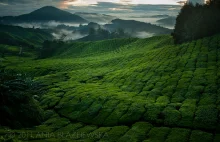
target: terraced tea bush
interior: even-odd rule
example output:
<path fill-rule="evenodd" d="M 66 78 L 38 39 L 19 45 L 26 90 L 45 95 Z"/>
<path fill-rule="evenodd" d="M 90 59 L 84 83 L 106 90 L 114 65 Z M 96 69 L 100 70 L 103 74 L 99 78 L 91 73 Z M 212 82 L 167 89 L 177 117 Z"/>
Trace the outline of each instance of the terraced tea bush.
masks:
<path fill-rule="evenodd" d="M 140 119 L 146 110 L 145 109 L 144 104 L 140 103 L 135 103 L 131 104 L 131 105 L 127 111 L 119 120 L 119 124 L 131 124 L 138 121 L 139 119 L 140 121 Z"/>
<path fill-rule="evenodd" d="M 121 136 L 122 137 L 129 129 L 129 127 L 125 126 L 116 126 L 114 127 L 109 131 L 106 133 L 106 137 L 102 137 L 104 138 L 100 139 L 100 142 L 108 142 L 106 141 L 110 142 L 113 142 L 119 140 Z"/>
<path fill-rule="evenodd" d="M 42 124 L 33 129 L 34 132 L 42 131 L 47 132 L 53 132 L 58 135 L 61 132 L 73 132 L 86 133 L 81 137 L 74 137 L 74 141 L 143 141 L 147 142 L 158 141 L 176 142 L 177 141 L 197 141 L 201 134 L 204 140 L 217 141 L 220 130 L 219 119 L 220 105 L 219 88 L 220 82 L 219 78 L 220 74 L 220 53 L 215 45 L 219 44 L 220 35 L 216 35 L 218 40 L 213 41 L 212 37 L 177 45 L 171 43 L 164 45 L 158 44 L 161 42 L 171 40 L 170 36 L 162 36 L 145 39 L 119 39 L 95 42 L 75 42 L 65 43 L 58 49 L 54 53 L 52 57 L 44 59 L 33 60 L 29 57 L 22 57 L 21 62 L 16 61 L 17 59 L 13 56 L 2 62 L 7 71 L 12 71 L 28 73 L 35 77 L 34 80 L 43 84 L 43 90 L 40 94 L 38 99 L 42 108 L 44 108 L 47 120 Z M 59 141 L 73 141 L 71 138 L 56 140 Z M 42 139 L 43 140 L 54 141 L 54 138 Z M 100 132 L 101 133 L 98 137 L 92 136 Z M 2 135 L 0 127 L 0 138 Z M 210 46 L 212 42 L 216 43 Z"/>
<path fill-rule="evenodd" d="M 163 114 L 165 118 L 164 117 L 164 122 L 165 126 L 176 126 L 180 120 L 181 118 L 181 113 L 177 110 L 176 109 L 176 108 L 168 106 L 168 107 L 165 108 L 162 113 Z"/>
<path fill-rule="evenodd" d="M 109 115 L 113 112 L 115 108 L 119 103 L 119 101 L 117 100 L 109 100 L 111 101 L 107 101 L 103 106 L 102 109 L 99 113 L 93 120 L 94 124 L 98 125 L 102 125 Z"/>
<path fill-rule="evenodd" d="M 190 142 L 199 142 L 197 141 L 204 142 L 209 142 L 213 140 L 213 135 L 210 133 L 204 132 L 197 130 L 193 130 L 195 131 L 192 131 L 190 138 Z"/>
<path fill-rule="evenodd" d="M 147 140 L 143 141 L 146 142 L 164 142 L 169 134 L 171 130 L 170 128 L 166 127 L 154 127 L 154 129 L 153 127 L 149 133 L 148 132 Z"/>
<path fill-rule="evenodd" d="M 214 105 L 207 105 L 205 106 L 200 106 L 198 107 L 196 112 L 195 114 L 194 127 L 197 128 L 211 130 L 213 130 L 216 126 L 218 118 L 218 111 Z"/>
<path fill-rule="evenodd" d="M 144 119 L 147 121 L 155 123 L 163 123 L 163 118 L 159 118 L 161 117 L 161 112 L 162 112 L 164 107 L 160 105 L 153 104 L 148 106 L 146 106 L 147 111 L 144 115 Z"/>
<path fill-rule="evenodd" d="M 60 117 L 56 115 L 52 117 L 45 122 L 44 121 L 44 125 L 50 126 L 48 127 L 54 130 L 52 131 L 57 130 L 63 127 L 68 125 L 70 122 L 68 119 L 64 118 L 60 118 Z"/>
<path fill-rule="evenodd" d="M 161 92 L 162 94 L 167 96 L 172 97 L 172 96 L 174 93 L 176 86 L 174 85 L 170 85 L 172 86 L 168 86 L 164 87 L 162 91 Z"/>
<path fill-rule="evenodd" d="M 154 84 L 150 84 L 146 85 L 143 89 L 143 91 L 150 91 L 154 88 Z"/>
<path fill-rule="evenodd" d="M 185 99 L 184 95 L 187 91 L 187 89 L 179 89 L 181 90 L 176 90 L 176 91 L 173 95 L 171 101 L 173 103 L 180 103 L 184 101 Z"/>
<path fill-rule="evenodd" d="M 179 142 L 187 142 L 190 136 L 190 130 L 178 128 L 172 128 L 171 131 L 166 140 L 166 142 L 172 142 L 170 141 L 174 142 L 178 141 Z"/>
<path fill-rule="evenodd" d="M 200 86 L 201 85 L 202 86 L 206 86 L 207 84 L 207 82 L 205 78 L 203 77 L 205 76 L 194 76 L 191 82 L 191 84 L 195 85 L 196 87 L 197 85 Z"/>
<path fill-rule="evenodd" d="M 121 137 L 118 141 L 122 142 L 127 141 L 133 142 L 136 141 L 140 141 L 144 140 L 147 134 L 151 129 L 153 126 L 151 124 L 144 122 L 138 122 L 134 124 L 133 124 L 131 129 L 130 130 L 126 132 L 126 134 Z"/>
<path fill-rule="evenodd" d="M 160 105 L 165 107 L 166 106 L 170 103 L 170 101 L 169 97 L 165 96 L 161 96 L 159 97 L 158 97 L 155 104 L 160 104 Z"/>
<path fill-rule="evenodd" d="M 204 93 L 203 93 L 200 98 L 199 105 L 216 104 L 215 103 L 217 99 L 217 95 L 216 94 Z"/>
<path fill-rule="evenodd" d="M 81 98 L 81 97 L 76 96 L 78 97 L 73 97 L 75 98 L 71 100 L 66 102 L 62 102 L 62 104 L 60 104 L 56 107 L 58 112 L 61 114 L 66 116 L 72 120 L 76 120 L 80 115 L 80 114 L 88 108 L 94 101 L 94 100 L 90 98 L 82 99 Z M 80 104 L 79 101 L 81 100 L 82 100 Z"/>
<path fill-rule="evenodd" d="M 198 100 L 203 92 L 204 92 L 204 86 L 196 86 L 190 85 L 188 89 L 189 90 L 185 96 L 186 98 L 193 99 L 197 99 Z"/>
<path fill-rule="evenodd" d="M 161 88 L 153 88 L 155 89 L 151 90 L 148 96 L 148 97 L 153 99 L 155 102 L 157 98 L 162 95 L 160 89 Z"/>
<path fill-rule="evenodd" d="M 181 119 L 178 124 L 179 126 L 186 127 L 191 127 L 193 124 L 194 117 L 196 110 L 196 100 L 188 99 L 187 99 L 182 103 L 184 104 L 180 107 L 179 111 L 181 114 Z"/>
<path fill-rule="evenodd" d="M 92 123 L 93 117 L 94 119 L 96 115 L 97 116 L 102 107 L 103 104 L 101 104 L 98 102 L 93 102 L 93 104 L 89 107 L 91 108 L 89 108 L 85 111 L 81 113 L 79 117 L 76 119 L 79 121 L 81 121 L 85 123 Z"/>
<path fill-rule="evenodd" d="M 89 125 L 86 126 L 81 128 L 79 128 L 79 129 L 75 131 L 76 135 L 75 137 L 70 137 L 73 139 L 86 139 L 91 138 L 91 133 L 96 130 L 97 130 L 97 126 Z"/>
<path fill-rule="evenodd" d="M 78 123 L 72 124 L 73 123 L 69 124 L 66 126 L 61 128 L 54 132 L 59 133 L 71 133 L 69 134 L 73 133 L 80 128 L 82 128 L 84 125 L 82 123 Z"/>
<path fill-rule="evenodd" d="M 116 106 L 114 110 L 106 119 L 103 124 L 105 126 L 114 126 L 118 124 L 119 123 L 119 119 L 126 113 L 129 108 L 130 103 L 129 102 L 125 103 L 126 102 L 122 102 Z"/>

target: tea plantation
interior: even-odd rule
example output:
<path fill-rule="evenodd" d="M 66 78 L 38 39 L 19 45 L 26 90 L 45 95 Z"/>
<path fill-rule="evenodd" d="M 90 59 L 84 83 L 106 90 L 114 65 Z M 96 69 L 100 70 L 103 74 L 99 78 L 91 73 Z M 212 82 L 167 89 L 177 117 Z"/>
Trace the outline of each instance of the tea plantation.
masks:
<path fill-rule="evenodd" d="M 49 141 L 97 142 L 163 142 L 220 142 L 220 35 L 217 35 L 174 46 L 172 36 L 161 36 L 144 39 L 117 39 L 93 42 L 79 42 L 62 44 L 59 48 L 52 53 L 50 58 L 40 59 L 36 60 L 35 54 L 30 52 L 24 53 L 27 56 L 19 57 L 15 55 L 6 56 L 1 63 L 5 67 L 5 71 L 25 74 L 34 77 L 34 81 L 42 82 L 44 91 L 39 94 L 37 99 L 42 107 L 45 111 L 45 122 L 41 125 L 29 129 L 17 130 L 11 130 L 4 127 L 0 128 L 0 136 L 2 140 L 27 141 Z M 7 46 L 8 50 L 16 50 L 16 47 Z"/>

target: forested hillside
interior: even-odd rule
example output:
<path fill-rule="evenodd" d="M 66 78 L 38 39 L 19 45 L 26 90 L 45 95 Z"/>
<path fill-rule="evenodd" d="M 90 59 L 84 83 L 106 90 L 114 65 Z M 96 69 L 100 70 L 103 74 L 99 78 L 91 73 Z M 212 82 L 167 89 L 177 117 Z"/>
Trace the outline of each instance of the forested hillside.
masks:
<path fill-rule="evenodd" d="M 175 43 L 181 43 L 198 39 L 205 37 L 212 36 L 212 35 L 220 33 L 220 26 L 219 28 L 220 22 L 220 1 L 218 0 L 210 0 L 204 5 L 198 5 L 200 4 L 193 5 L 192 3 L 186 4 L 183 6 L 176 20 L 176 23 L 174 31 L 172 34 L 174 38 Z"/>
<path fill-rule="evenodd" d="M 30 28 L 29 29 L 20 27 L 19 26 L 1 25 L 0 23 L 0 44 L 14 45 L 19 46 L 39 47 L 40 47 L 42 43 L 46 40 L 52 40 L 53 38 L 53 37 L 50 33 L 45 30 Z"/>

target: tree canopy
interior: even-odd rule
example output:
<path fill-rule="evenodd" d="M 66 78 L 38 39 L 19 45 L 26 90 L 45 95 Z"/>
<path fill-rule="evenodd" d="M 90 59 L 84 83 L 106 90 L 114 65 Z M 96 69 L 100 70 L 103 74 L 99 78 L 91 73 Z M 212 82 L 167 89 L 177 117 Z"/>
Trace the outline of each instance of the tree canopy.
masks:
<path fill-rule="evenodd" d="M 198 5 L 200 4 L 193 5 L 192 3 L 188 3 L 183 6 L 176 20 L 176 23 L 174 31 L 172 34 L 174 38 L 175 43 L 180 43 L 197 39 L 209 36 L 216 34 L 220 32 L 220 26 L 219 28 L 220 20 L 220 4 L 219 0 L 212 0 L 203 5 Z"/>

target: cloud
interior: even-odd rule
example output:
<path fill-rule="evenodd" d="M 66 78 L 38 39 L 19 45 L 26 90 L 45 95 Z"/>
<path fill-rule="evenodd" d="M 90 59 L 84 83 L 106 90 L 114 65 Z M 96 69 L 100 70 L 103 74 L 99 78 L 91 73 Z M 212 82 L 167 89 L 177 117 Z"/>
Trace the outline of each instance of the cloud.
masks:
<path fill-rule="evenodd" d="M 55 39 L 59 39 L 63 36 L 61 35 L 66 35 L 65 39 L 63 40 L 67 41 L 70 40 L 74 40 L 82 38 L 88 35 L 89 34 L 80 34 L 79 32 L 75 32 L 64 30 L 60 30 L 60 31 L 52 33 L 52 35 L 53 35 Z"/>
<path fill-rule="evenodd" d="M 114 11 L 133 11 L 131 9 L 119 8 L 109 8 L 109 10 Z"/>
<path fill-rule="evenodd" d="M 36 0 L 0 0 L 0 11 L 0 16 L 15 16 L 23 14 L 29 13 L 40 8 L 44 6 L 53 6 L 64 9 L 72 13 L 79 12 L 97 13 L 110 14 L 117 14 L 118 11 L 121 11 L 118 14 L 122 13 L 129 14 L 130 10 L 133 13 L 138 12 L 145 13 L 151 11 L 159 11 L 163 12 L 164 10 L 171 9 L 171 12 L 176 12 L 178 13 L 179 8 L 181 7 L 177 5 L 169 6 L 163 5 L 159 6 L 154 5 L 128 4 L 129 3 L 140 2 L 148 1 L 146 0 L 115 0 Z M 83 5 L 73 5 L 73 3 L 80 3 L 80 1 L 88 4 Z M 170 1 L 177 2 L 180 0 L 163 0 L 166 1 Z M 178 8 L 175 10 L 176 6 Z M 153 1 L 157 1 L 159 0 L 155 0 Z"/>
<path fill-rule="evenodd" d="M 7 6 L 9 4 L 5 3 L 0 2 L 0 5 Z"/>
<path fill-rule="evenodd" d="M 154 34 L 146 32 L 138 32 L 136 33 L 132 36 L 139 38 L 146 38 L 154 36 Z"/>

